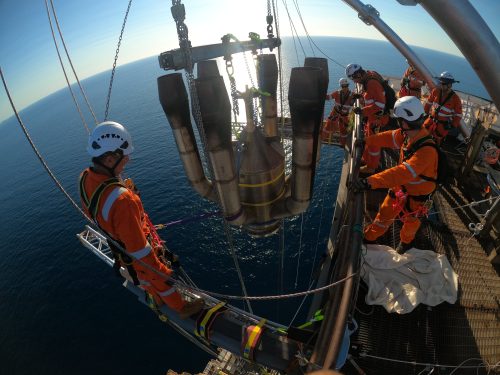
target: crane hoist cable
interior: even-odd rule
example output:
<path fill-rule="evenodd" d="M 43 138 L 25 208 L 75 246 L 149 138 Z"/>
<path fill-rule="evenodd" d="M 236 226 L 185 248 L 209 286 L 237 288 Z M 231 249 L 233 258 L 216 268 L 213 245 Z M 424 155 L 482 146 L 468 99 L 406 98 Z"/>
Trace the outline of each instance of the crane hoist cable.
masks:
<path fill-rule="evenodd" d="M 65 42 L 62 31 L 60 27 L 56 11 L 52 0 L 50 0 L 51 7 L 54 18 L 58 31 L 59 35 L 65 51 L 68 60 L 72 69 L 74 75 L 79 87 L 85 102 L 94 120 L 95 124 L 99 123 L 91 105 L 81 84 L 78 76 L 74 67 Z"/>
<path fill-rule="evenodd" d="M 116 66 L 118 58 L 120 47 L 122 39 L 129 12 L 132 4 L 132 0 L 129 0 L 128 6 L 124 18 L 120 34 L 118 41 L 113 64 L 110 80 L 105 110 L 104 120 L 105 122 L 108 118 L 109 109 L 112 89 L 113 82 L 116 69 Z"/>
<path fill-rule="evenodd" d="M 184 6 L 180 0 L 172 0 L 172 7 L 171 9 L 176 25 L 180 49 L 182 51 L 186 63 L 185 74 L 188 84 L 193 115 L 201 139 L 207 167 L 211 179 L 214 180 L 214 172 L 212 163 L 209 157 L 207 157 L 208 153 L 206 147 L 207 143 L 205 133 L 203 127 L 203 123 L 199 101 L 195 86 L 193 70 L 193 65 L 191 53 L 191 43 L 189 39 L 187 26 L 184 22 L 185 16 Z M 234 246 L 232 232 L 226 219 L 222 216 L 222 222 L 228 245 L 235 267 L 243 294 L 247 297 L 247 291 Z M 219 207 L 220 207 L 221 198 L 218 189 L 215 189 L 216 193 L 216 200 Z M 249 311 L 253 314 L 253 311 L 249 300 L 246 301 Z"/>
<path fill-rule="evenodd" d="M 60 64 L 64 74 L 67 85 L 69 89 L 74 102 L 83 124 L 88 134 L 90 134 L 90 131 L 88 127 L 79 105 L 77 101 L 74 93 L 72 89 L 62 60 L 57 42 L 55 36 L 51 18 L 47 0 L 45 0 L 45 4 L 48 18 L 54 44 L 56 49 Z"/>

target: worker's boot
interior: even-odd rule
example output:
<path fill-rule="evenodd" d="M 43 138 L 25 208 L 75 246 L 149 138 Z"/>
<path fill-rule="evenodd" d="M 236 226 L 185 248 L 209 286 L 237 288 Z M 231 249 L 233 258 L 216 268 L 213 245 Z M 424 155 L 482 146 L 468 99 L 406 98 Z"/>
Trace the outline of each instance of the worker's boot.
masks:
<path fill-rule="evenodd" d="M 204 300 L 200 298 L 195 300 L 187 302 L 185 304 L 179 313 L 180 318 L 182 319 L 186 319 L 191 316 L 198 313 L 202 310 L 204 306 Z"/>

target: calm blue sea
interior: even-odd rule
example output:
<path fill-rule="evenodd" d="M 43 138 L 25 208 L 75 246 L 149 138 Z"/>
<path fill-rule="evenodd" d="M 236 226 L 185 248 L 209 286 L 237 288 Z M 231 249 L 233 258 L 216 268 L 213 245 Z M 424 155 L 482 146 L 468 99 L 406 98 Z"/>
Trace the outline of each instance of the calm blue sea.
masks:
<path fill-rule="evenodd" d="M 170 368 L 180 371 L 198 372 L 202 370 L 209 357 L 159 321 L 152 312 L 123 288 L 111 269 L 80 245 L 75 235 L 84 228 L 85 221 L 56 187 L 37 159 L 14 118 L 1 122 L 0 209 L 2 220 L 0 231 L 0 374 L 66 374 L 163 374 Z M 156 78 L 164 73 L 158 66 L 156 56 L 118 67 L 115 78 L 110 114 L 113 120 L 126 124 L 134 138 L 136 150 L 127 170 L 141 190 L 145 207 L 155 223 L 163 223 L 216 210 L 215 206 L 200 199 L 187 184 L 171 131 L 158 101 Z M 85 149 L 87 135 L 66 88 L 43 99 L 21 112 L 21 116 L 43 157 L 68 192 L 77 201 L 77 175 L 89 162 Z M 319 257 L 325 250 L 341 166 L 342 154 L 338 148 L 323 147 L 311 209 L 302 217 L 286 220 L 284 284 L 286 293 L 307 288 L 315 253 Z M 197 283 L 205 289 L 232 294 L 240 294 L 239 285 L 219 218 L 211 218 L 184 225 L 173 226 L 161 233 L 171 249 L 179 254 L 186 269 Z M 257 241 L 238 231 L 233 231 L 236 249 L 250 295 L 278 294 L 279 236 Z M 345 38 L 315 38 L 316 43 L 324 52 L 343 65 L 354 62 L 388 75 L 400 76 L 405 68 L 404 60 L 389 43 Z M 435 73 L 448 69 L 460 80 L 459 89 L 483 96 L 487 95 L 472 71 L 462 58 L 416 47 L 417 52 Z M 82 81 L 99 119 L 103 117 L 110 71 Z M 288 324 L 300 301 L 292 300 L 280 303 L 268 302 L 253 305 L 254 312 Z M 298 63 L 292 40 L 287 39 L 284 46 L 285 75 L 289 75 L 290 67 L 303 64 L 303 52 L 298 48 Z M 334 89 L 344 70 L 330 61 L 330 89 Z M 308 43 L 303 45 L 307 54 L 311 55 Z M 92 124 L 90 116 L 86 115 L 88 123 Z M 294 286 L 298 269 L 298 284 Z"/>

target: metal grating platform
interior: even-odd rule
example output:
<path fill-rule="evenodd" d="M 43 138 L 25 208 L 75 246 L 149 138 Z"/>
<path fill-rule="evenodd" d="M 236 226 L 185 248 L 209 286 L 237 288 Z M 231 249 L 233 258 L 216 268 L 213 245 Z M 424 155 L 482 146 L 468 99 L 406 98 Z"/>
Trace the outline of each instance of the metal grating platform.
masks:
<path fill-rule="evenodd" d="M 482 362 L 491 366 L 500 362 L 500 276 L 488 259 L 491 244 L 478 241 L 468 228 L 468 223 L 477 221 L 477 215 L 468 208 L 456 210 L 452 208 L 470 203 L 462 190 L 454 184 L 436 192 L 434 198 L 436 215 L 423 222 L 416 239 L 416 247 L 424 249 L 431 249 L 441 254 L 445 254 L 459 277 L 459 292 L 457 304 L 452 305 L 444 303 L 435 307 L 420 305 L 412 313 L 403 315 L 389 314 L 381 306 L 369 306 L 365 304 L 366 286 L 361 283 L 354 315 L 360 328 L 352 338 L 352 343 L 357 346 L 357 353 L 353 353 L 353 361 L 368 374 L 426 374 L 433 369 L 424 365 L 407 364 L 399 361 L 456 366 L 469 359 L 463 366 L 476 366 Z M 385 192 L 374 191 L 366 194 L 366 220 L 373 220 L 379 205 L 385 196 Z M 397 220 L 380 241 L 395 248 L 399 242 L 400 224 Z M 462 367 L 453 374 L 500 374 L 500 368 L 470 368 Z M 396 154 L 387 152 L 382 162 L 382 169 L 394 165 Z M 359 374 L 354 365 L 349 360 L 342 370 L 347 374 Z M 453 371 L 452 367 L 435 367 L 432 374 L 449 374 Z"/>

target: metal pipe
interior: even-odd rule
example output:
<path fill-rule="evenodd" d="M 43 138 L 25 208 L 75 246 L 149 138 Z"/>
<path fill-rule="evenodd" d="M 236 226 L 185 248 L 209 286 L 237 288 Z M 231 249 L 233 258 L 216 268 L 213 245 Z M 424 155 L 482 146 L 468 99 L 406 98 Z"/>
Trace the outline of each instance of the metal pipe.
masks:
<path fill-rule="evenodd" d="M 210 77 L 197 78 L 195 82 L 197 94 L 199 99 L 200 111 L 206 139 L 206 147 L 213 167 L 214 179 L 214 183 L 218 191 L 218 195 L 221 200 L 220 204 L 228 223 L 235 225 L 240 225 L 246 222 L 245 212 L 242 208 L 239 195 L 238 183 L 231 140 L 231 107 L 222 76 L 208 76 Z"/>
<path fill-rule="evenodd" d="M 290 80 L 288 97 L 292 122 L 293 137 L 292 154 L 291 197 L 276 202 L 272 210 L 272 217 L 276 219 L 294 215 L 305 211 L 309 205 L 312 194 L 312 184 L 313 172 L 316 156 L 313 152 L 317 139 L 313 136 L 319 133 L 319 128 L 323 111 L 325 96 L 322 92 L 323 84 L 320 69 L 311 67 L 297 67 L 292 69 Z"/>
<path fill-rule="evenodd" d="M 269 138 L 278 138 L 277 115 L 277 92 L 278 72 L 278 68 L 275 54 L 262 54 L 257 57 L 257 75 L 259 87 L 260 90 L 265 92 L 269 95 L 261 95 L 261 99 L 263 112 L 263 123 L 265 136 Z"/>
<path fill-rule="evenodd" d="M 180 73 L 161 76 L 157 79 L 159 96 L 160 102 L 170 125 L 174 136 L 179 153 L 187 178 L 191 185 L 201 196 L 216 202 L 216 195 L 212 184 L 205 176 L 202 165 L 191 122 L 187 92 L 182 77 Z"/>
<path fill-rule="evenodd" d="M 472 5 L 466 0 L 419 0 L 419 2 L 426 11 L 430 14 L 449 36 L 460 50 L 480 79 L 491 97 L 497 108 L 500 108 L 500 45 L 497 39 L 485 22 Z"/>
<path fill-rule="evenodd" d="M 365 23 L 370 26 L 373 25 L 381 34 L 385 36 L 388 41 L 405 56 L 409 63 L 422 73 L 427 85 L 431 89 L 435 87 L 435 84 L 431 73 L 418 57 L 404 41 L 379 17 L 379 13 L 373 6 L 364 4 L 358 0 L 342 0 L 358 12 L 359 12 L 358 17 Z"/>

